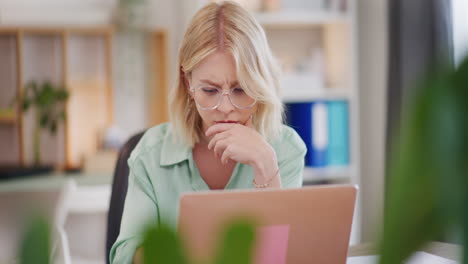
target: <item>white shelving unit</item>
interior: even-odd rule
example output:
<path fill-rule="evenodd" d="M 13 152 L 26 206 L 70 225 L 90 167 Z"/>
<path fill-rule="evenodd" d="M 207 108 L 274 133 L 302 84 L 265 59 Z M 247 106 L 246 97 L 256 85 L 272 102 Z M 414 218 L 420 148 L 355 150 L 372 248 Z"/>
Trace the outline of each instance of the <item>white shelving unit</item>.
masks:
<path fill-rule="evenodd" d="M 345 167 L 322 168 L 314 168 L 306 167 L 304 170 L 304 182 L 309 183 L 315 183 L 330 182 L 328 181 L 335 182 L 349 182 L 349 174 L 355 169 L 350 166 L 343 166 Z"/>
<path fill-rule="evenodd" d="M 348 0 L 348 9 L 344 11 L 334 11 L 291 9 L 274 12 L 259 12 L 254 15 L 264 28 L 273 51 L 278 58 L 280 62 L 284 63 L 284 59 L 290 60 L 289 71 L 285 72 L 281 81 L 281 92 L 284 103 L 303 102 L 318 100 L 345 100 L 349 103 L 350 124 L 350 165 L 343 168 L 306 168 L 304 172 L 304 182 L 307 184 L 319 182 L 341 182 L 358 183 L 359 167 L 358 135 L 359 121 L 357 114 L 358 98 L 358 87 L 356 83 L 357 76 L 354 69 L 356 68 L 355 27 L 354 1 Z M 302 69 L 296 70 L 294 64 L 299 65 L 311 55 L 310 50 L 321 50 L 323 66 L 321 80 L 316 80 L 315 72 Z"/>
<path fill-rule="evenodd" d="M 326 167 L 320 168 L 306 167 L 304 171 L 304 184 L 343 183 L 360 185 L 359 117 L 358 115 L 359 95 L 357 80 L 357 50 L 356 15 L 355 0 L 347 0 L 347 9 L 342 11 L 327 11 L 301 8 L 280 10 L 276 12 L 259 12 L 254 15 L 264 28 L 270 45 L 275 55 L 283 65 L 284 74 L 281 81 L 281 92 L 284 103 L 313 101 L 320 100 L 347 100 L 349 108 L 349 149 L 350 165 L 342 167 Z M 360 198 L 358 197 L 351 237 L 351 244 L 360 243 Z M 306 59 L 312 56 L 311 51 L 321 50 L 319 55 L 323 62 L 318 70 L 321 78 L 317 79 L 317 73 L 304 68 L 304 59 L 306 67 L 311 65 Z"/>
<path fill-rule="evenodd" d="M 308 91 L 304 89 L 302 90 L 296 90 L 292 92 L 283 91 L 282 98 L 284 103 L 301 102 L 305 101 L 318 100 L 352 100 L 354 96 L 350 92 L 344 89 L 338 89 L 324 88 L 319 90 Z"/>
<path fill-rule="evenodd" d="M 318 26 L 327 24 L 332 23 L 346 23 L 349 21 L 349 17 L 347 14 L 340 12 L 316 11 L 311 11 L 296 9 L 298 10 L 287 10 L 275 12 L 260 12 L 255 14 L 256 20 L 260 23 L 265 27 L 281 27 L 292 28 L 303 27 Z"/>

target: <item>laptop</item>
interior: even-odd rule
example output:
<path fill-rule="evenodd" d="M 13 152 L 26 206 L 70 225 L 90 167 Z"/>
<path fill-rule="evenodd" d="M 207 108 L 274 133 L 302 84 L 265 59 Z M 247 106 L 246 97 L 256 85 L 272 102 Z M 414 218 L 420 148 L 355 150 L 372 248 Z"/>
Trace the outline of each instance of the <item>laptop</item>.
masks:
<path fill-rule="evenodd" d="M 252 264 L 308 264 L 312 263 L 329 264 L 346 263 L 347 253 L 356 198 L 358 187 L 353 185 L 322 185 L 291 189 L 282 189 L 215 191 L 190 193 L 185 194 L 180 198 L 178 231 L 183 237 L 190 255 L 200 260 L 208 260 L 214 256 L 222 233 L 228 223 L 237 218 L 250 219 L 256 223 L 256 242 L 254 248 L 254 257 Z"/>

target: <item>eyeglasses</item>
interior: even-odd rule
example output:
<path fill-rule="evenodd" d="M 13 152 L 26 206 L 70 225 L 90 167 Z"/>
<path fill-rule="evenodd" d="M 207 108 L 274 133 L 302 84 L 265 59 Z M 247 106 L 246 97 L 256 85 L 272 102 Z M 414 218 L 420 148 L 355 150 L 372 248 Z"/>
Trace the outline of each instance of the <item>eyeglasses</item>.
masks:
<path fill-rule="evenodd" d="M 254 106 L 256 102 L 255 99 L 247 95 L 245 91 L 241 88 L 232 88 L 228 91 L 224 92 L 221 88 L 215 87 L 210 87 L 199 87 L 195 88 L 191 87 L 190 90 L 193 93 L 194 99 L 197 104 L 201 109 L 209 111 L 209 110 L 213 110 L 220 106 L 224 95 L 228 95 L 229 100 L 236 108 L 241 109 L 248 109 Z"/>

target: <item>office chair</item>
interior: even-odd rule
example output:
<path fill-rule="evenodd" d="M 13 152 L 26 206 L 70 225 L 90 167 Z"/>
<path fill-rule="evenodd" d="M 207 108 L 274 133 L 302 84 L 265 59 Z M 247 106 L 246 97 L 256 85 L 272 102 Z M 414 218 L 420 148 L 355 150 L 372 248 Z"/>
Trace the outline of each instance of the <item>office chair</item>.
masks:
<path fill-rule="evenodd" d="M 120 150 L 114 173 L 111 195 L 110 203 L 107 222 L 106 256 L 106 262 L 109 263 L 109 256 L 111 248 L 119 235 L 123 210 L 126 194 L 127 194 L 129 169 L 127 161 L 131 153 L 143 135 L 145 131 L 143 131 L 131 137 Z"/>

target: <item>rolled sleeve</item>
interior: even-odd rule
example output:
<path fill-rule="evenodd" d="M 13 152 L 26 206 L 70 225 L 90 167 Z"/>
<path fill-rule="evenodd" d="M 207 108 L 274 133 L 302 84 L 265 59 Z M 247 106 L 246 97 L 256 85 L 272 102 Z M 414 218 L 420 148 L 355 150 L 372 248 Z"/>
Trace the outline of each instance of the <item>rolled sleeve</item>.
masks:
<path fill-rule="evenodd" d="M 297 188 L 303 186 L 303 174 L 305 162 L 304 160 L 306 155 L 307 149 L 305 144 L 296 131 L 289 127 L 286 127 L 286 132 L 285 132 L 280 144 L 277 148 L 278 164 L 280 170 L 281 182 L 283 188 Z"/>
<path fill-rule="evenodd" d="M 279 164 L 282 183 L 283 188 L 297 188 L 302 186 L 303 182 L 304 158 L 305 157 L 306 149 L 302 150 L 304 151 L 298 152 L 291 152 L 288 158 L 284 160 Z"/>
<path fill-rule="evenodd" d="M 145 227 L 149 224 L 158 221 L 158 211 L 157 200 L 147 173 L 143 166 L 137 160 L 136 162 L 129 160 L 128 164 L 130 169 L 128 187 L 122 218 L 119 236 L 111 249 L 109 258 L 111 264 L 127 264 L 132 263 L 136 249 L 143 243 L 143 232 Z"/>
<path fill-rule="evenodd" d="M 133 262 L 133 258 L 137 248 L 140 247 L 143 241 L 142 241 L 141 237 L 134 237 L 130 238 L 122 239 L 119 238 L 113 246 L 110 253 L 110 263 L 115 264 L 131 263 Z"/>

